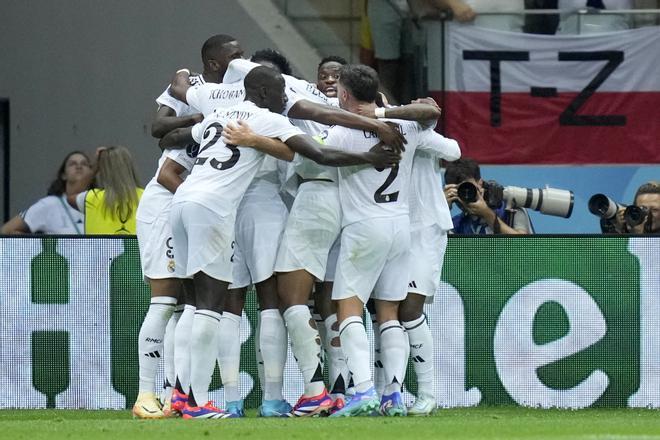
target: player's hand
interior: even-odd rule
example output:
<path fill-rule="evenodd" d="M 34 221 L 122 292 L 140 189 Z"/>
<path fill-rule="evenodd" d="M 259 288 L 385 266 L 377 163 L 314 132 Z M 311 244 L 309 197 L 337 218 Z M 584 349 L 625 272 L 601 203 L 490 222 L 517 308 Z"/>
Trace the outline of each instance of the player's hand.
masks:
<path fill-rule="evenodd" d="M 445 185 L 443 190 L 450 209 L 451 209 L 453 203 L 459 200 L 457 191 L 458 185 L 454 184 L 449 184 Z"/>
<path fill-rule="evenodd" d="M 387 145 L 382 141 L 381 141 L 369 150 L 370 154 L 370 163 L 376 168 L 390 168 L 398 164 L 401 158 L 400 153 L 396 151 L 391 147 Z"/>
<path fill-rule="evenodd" d="M 375 110 L 372 104 L 360 104 L 358 107 L 357 112 L 359 115 L 374 119 L 376 119 Z"/>
<path fill-rule="evenodd" d="M 416 104 L 423 104 L 430 105 L 434 107 L 440 111 L 442 110 L 436 101 L 431 97 L 426 97 L 424 98 L 419 98 L 412 101 L 411 102 L 411 103 Z"/>
<path fill-rule="evenodd" d="M 193 123 L 198 123 L 202 122 L 204 118 L 203 114 L 199 113 L 198 113 L 190 115 L 190 118 Z"/>
<path fill-rule="evenodd" d="M 380 122 L 377 134 L 382 142 L 390 146 L 398 153 L 405 150 L 404 144 L 408 142 L 407 141 L 400 131 L 400 127 L 396 124 L 392 122 Z"/>
<path fill-rule="evenodd" d="M 247 123 L 247 122 L 240 120 L 230 122 L 223 128 L 222 139 L 226 144 L 248 146 L 254 145 L 255 134 Z"/>

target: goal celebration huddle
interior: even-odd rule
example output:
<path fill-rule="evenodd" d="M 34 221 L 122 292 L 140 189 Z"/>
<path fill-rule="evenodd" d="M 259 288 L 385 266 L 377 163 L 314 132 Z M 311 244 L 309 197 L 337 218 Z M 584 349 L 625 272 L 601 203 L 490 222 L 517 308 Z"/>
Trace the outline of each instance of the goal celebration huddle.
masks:
<path fill-rule="evenodd" d="M 429 415 L 435 408 L 432 336 L 423 309 L 438 288 L 451 218 L 442 188 L 440 160 L 453 161 L 461 157 L 458 143 L 433 131 L 441 109 L 428 97 L 396 108 L 383 101 L 376 72 L 368 66 L 348 64 L 340 56 L 321 59 L 315 83 L 293 77 L 287 61 L 280 53 L 265 48 L 244 60 L 240 42 L 228 35 L 214 35 L 201 48 L 203 71 L 199 75 L 181 68 L 159 98 L 152 131 L 163 151 L 156 174 L 146 187 L 137 210 L 137 232 L 143 274 L 152 291 L 151 303 L 139 333 L 139 394 L 132 413 L 139 418 L 173 417 L 215 419 L 245 416 L 239 388 L 240 322 L 248 286 L 255 287 L 260 310 L 255 342 L 263 398 L 257 414 L 264 417 Z M 304 391 L 293 407 L 283 398 L 283 374 L 289 342 L 304 381 Z M 407 409 L 400 393 L 409 356 L 413 356 L 419 391 L 413 406 Z M 224 405 L 209 400 L 209 388 L 216 362 L 220 368 L 225 398 Z M 369 344 L 362 317 L 365 306 L 371 315 L 376 343 L 373 377 Z M 165 391 L 154 382 L 161 357 L 165 364 Z M 328 365 L 328 382 L 324 381 L 322 361 Z"/>

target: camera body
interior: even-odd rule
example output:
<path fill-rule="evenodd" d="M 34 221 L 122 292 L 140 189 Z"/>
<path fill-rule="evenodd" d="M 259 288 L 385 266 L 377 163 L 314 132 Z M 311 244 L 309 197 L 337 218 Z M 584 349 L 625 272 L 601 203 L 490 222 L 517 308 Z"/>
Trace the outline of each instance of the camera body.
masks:
<path fill-rule="evenodd" d="M 495 181 L 484 181 L 484 200 L 490 209 L 498 209 L 504 200 L 508 208 L 527 208 L 538 211 L 544 214 L 567 218 L 571 216 L 574 204 L 574 195 L 572 191 L 550 188 L 524 188 L 512 186 L 504 187 Z M 458 185 L 457 192 L 459 199 L 465 204 L 474 203 L 478 198 L 478 189 L 473 183 L 465 181 Z"/>
<path fill-rule="evenodd" d="M 624 219 L 626 223 L 629 227 L 634 227 L 640 225 L 645 222 L 650 212 L 646 207 L 641 207 L 634 205 L 630 205 L 625 209 L 624 214 Z"/>

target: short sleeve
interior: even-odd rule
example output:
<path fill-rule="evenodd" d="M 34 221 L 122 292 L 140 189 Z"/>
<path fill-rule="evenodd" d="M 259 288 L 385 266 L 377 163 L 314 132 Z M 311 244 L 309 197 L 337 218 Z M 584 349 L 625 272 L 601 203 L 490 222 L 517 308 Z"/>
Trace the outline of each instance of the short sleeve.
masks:
<path fill-rule="evenodd" d="M 189 88 L 186 93 L 186 100 L 189 106 L 197 110 L 201 109 L 200 100 L 200 93 L 199 95 L 200 86 L 195 86 Z"/>
<path fill-rule="evenodd" d="M 245 77 L 251 70 L 259 65 L 259 64 L 243 59 L 236 59 L 231 61 L 227 69 L 223 78 L 223 83 L 234 83 L 238 81 L 242 81 Z"/>
<path fill-rule="evenodd" d="M 26 224 L 31 232 L 35 232 L 42 231 L 44 228 L 46 219 L 48 218 L 48 205 L 47 198 L 43 198 L 38 201 L 20 214 Z"/>
<path fill-rule="evenodd" d="M 429 128 L 420 130 L 418 134 L 419 138 L 418 149 L 434 155 L 449 161 L 457 160 L 462 155 L 457 141 L 443 136 L 439 134 L 432 129 Z"/>
<path fill-rule="evenodd" d="M 180 101 L 174 97 L 169 94 L 170 87 L 168 87 L 156 100 L 159 106 L 167 106 L 175 111 L 176 116 L 180 116 L 185 110 L 186 104 Z"/>

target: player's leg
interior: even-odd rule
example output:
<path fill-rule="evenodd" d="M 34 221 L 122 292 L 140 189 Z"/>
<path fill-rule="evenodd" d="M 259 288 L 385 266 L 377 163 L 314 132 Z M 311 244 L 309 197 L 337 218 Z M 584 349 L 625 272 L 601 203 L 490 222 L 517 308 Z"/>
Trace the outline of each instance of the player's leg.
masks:
<path fill-rule="evenodd" d="M 176 327 L 185 307 L 179 295 L 179 301 L 173 313 L 168 322 L 165 330 L 163 351 L 164 353 L 164 372 L 165 376 L 163 385 L 163 389 L 161 393 L 161 401 L 163 404 L 163 412 L 166 417 L 178 416 L 178 412 L 171 407 L 171 400 L 176 380 L 176 376 L 174 359 L 175 355 L 174 349 L 175 343 L 174 344 Z"/>
<path fill-rule="evenodd" d="M 204 206 L 189 202 L 184 202 L 172 207 L 173 214 L 178 211 L 181 223 L 185 232 L 185 277 L 192 277 L 194 286 L 196 306 L 190 336 L 190 390 L 187 403 L 182 412 L 184 418 L 224 418 L 228 416 L 226 412 L 218 408 L 209 399 L 209 388 L 218 353 L 220 338 L 220 321 L 232 276 L 231 260 L 232 250 L 230 245 L 234 234 L 234 220 L 232 216 L 222 217 Z M 181 251 L 177 238 L 177 225 L 172 221 L 173 235 L 178 255 Z"/>
<path fill-rule="evenodd" d="M 225 410 L 234 417 L 243 417 L 244 413 L 243 402 L 239 391 L 240 357 L 241 348 L 240 331 L 240 325 L 243 308 L 245 303 L 246 288 L 229 289 L 226 299 L 220 323 L 220 340 L 218 354 L 218 360 L 222 381 L 224 387 L 225 403 Z"/>
<path fill-rule="evenodd" d="M 138 222 L 138 238 L 141 260 L 142 271 L 151 288 L 151 298 L 150 305 L 143 322 L 138 337 L 139 367 L 139 394 L 133 409 L 134 416 L 144 418 L 159 418 L 164 416 L 161 404 L 154 391 L 155 377 L 160 361 L 164 356 L 164 339 L 166 327 L 174 311 L 179 295 L 178 283 L 168 271 L 171 256 L 167 244 L 171 234 L 167 217 L 169 213 L 165 212 L 162 216 L 157 218 L 152 223 Z"/>
<path fill-rule="evenodd" d="M 373 295 L 380 332 L 381 358 L 385 380 L 385 385 L 381 399 L 381 414 L 389 416 L 398 416 L 406 414 L 406 408 L 401 395 L 401 389 L 404 379 L 408 356 L 408 342 L 404 330 L 399 321 L 398 311 L 400 302 L 406 298 L 409 277 L 410 255 L 410 242 L 409 221 L 407 216 L 392 219 L 389 225 L 389 234 L 392 238 L 392 245 L 389 251 L 388 259 L 374 288 Z"/>
<path fill-rule="evenodd" d="M 372 298 L 367 302 L 366 306 L 371 322 L 374 340 L 374 383 L 376 391 L 379 396 L 382 396 L 385 385 L 385 378 L 382 361 L 380 334 L 374 299 Z"/>
<path fill-rule="evenodd" d="M 332 182 L 313 181 L 301 184 L 289 215 L 278 253 L 275 269 L 278 274 L 278 294 L 283 315 L 291 341 L 291 346 L 303 376 L 305 384 L 304 393 L 294 408 L 293 415 L 308 415 L 327 410 L 333 403 L 325 388 L 320 360 L 321 350 L 321 343 L 318 331 L 307 304 L 312 291 L 315 279 L 324 279 L 329 250 L 339 234 L 341 215 L 337 185 Z"/>
<path fill-rule="evenodd" d="M 329 409 L 332 404 L 332 400 L 327 393 L 323 379 L 320 357 L 321 343 L 315 322 L 307 305 L 307 301 L 312 291 L 314 280 L 313 276 L 305 270 L 298 270 L 293 272 L 279 273 L 277 283 L 278 295 L 283 312 L 283 316 L 291 342 L 291 346 L 303 376 L 305 384 L 302 400 L 311 400 L 310 404 L 305 403 L 305 408 L 300 408 L 302 405 L 300 399 L 294 410 L 294 415 L 308 415 L 307 413 L 316 413 Z"/>
<path fill-rule="evenodd" d="M 260 354 L 263 362 L 264 370 L 264 379 L 262 385 L 263 393 L 263 400 L 259 412 L 261 416 L 271 417 L 276 416 L 286 416 L 291 412 L 291 407 L 283 397 L 283 381 L 284 369 L 287 357 L 288 337 L 284 321 L 279 309 L 279 303 L 277 291 L 277 278 L 272 276 L 256 284 L 256 288 L 260 309 L 260 330 L 257 336 Z"/>
<path fill-rule="evenodd" d="M 355 393 L 342 409 L 334 413 L 332 417 L 367 415 L 378 409 L 379 402 L 372 379 L 370 364 L 370 348 L 365 326 L 362 320 L 363 309 L 379 277 L 387 258 L 390 241 L 386 231 L 382 231 L 377 222 L 370 221 L 351 224 L 342 230 L 340 250 L 332 295 L 332 299 L 336 301 L 340 341 L 348 366 L 353 378 Z M 358 251 L 361 258 L 354 258 Z"/>
<path fill-rule="evenodd" d="M 407 334 L 413 366 L 416 374 L 418 391 L 415 403 L 409 411 L 410 415 L 428 415 L 436 408 L 436 400 L 434 394 L 434 355 L 432 334 L 426 318 L 423 312 L 423 307 L 427 296 L 415 293 L 409 293 L 406 299 L 402 303 L 399 310 L 399 318 Z"/>
<path fill-rule="evenodd" d="M 411 232 L 411 254 L 416 262 L 411 267 L 408 297 L 402 302 L 399 312 L 399 318 L 405 328 L 409 340 L 410 354 L 417 377 L 418 387 L 417 397 L 414 404 L 408 412 L 412 415 L 429 415 L 436 407 L 436 400 L 434 392 L 434 360 L 433 341 L 430 328 L 426 317 L 423 313 L 424 303 L 432 301 L 439 284 L 447 241 L 447 234 L 436 225 Z"/>
<path fill-rule="evenodd" d="M 172 409 L 180 413 L 183 409 L 188 399 L 188 393 L 190 386 L 190 339 L 196 306 L 194 290 L 194 285 L 192 279 L 181 280 L 184 309 L 175 329 L 174 342 L 174 366 L 176 379 L 174 385 L 171 402 Z"/>

